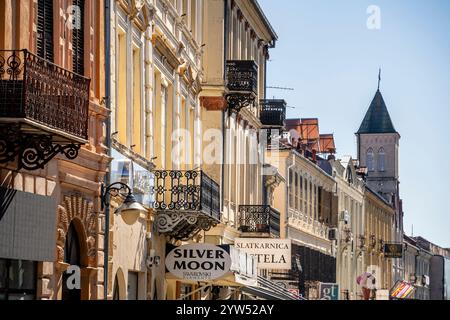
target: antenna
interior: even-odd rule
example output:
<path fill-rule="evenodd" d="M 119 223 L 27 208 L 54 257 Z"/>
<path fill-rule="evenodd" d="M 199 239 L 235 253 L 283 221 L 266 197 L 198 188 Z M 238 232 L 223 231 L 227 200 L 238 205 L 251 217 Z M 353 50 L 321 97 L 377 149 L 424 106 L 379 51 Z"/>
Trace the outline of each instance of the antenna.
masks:
<path fill-rule="evenodd" d="M 378 92 L 380 88 L 381 76 L 381 67 L 379 68 L 378 83 Z"/>
<path fill-rule="evenodd" d="M 282 90 L 293 91 L 296 89 L 287 87 L 273 86 L 267 86 L 267 89 L 273 89 Z"/>

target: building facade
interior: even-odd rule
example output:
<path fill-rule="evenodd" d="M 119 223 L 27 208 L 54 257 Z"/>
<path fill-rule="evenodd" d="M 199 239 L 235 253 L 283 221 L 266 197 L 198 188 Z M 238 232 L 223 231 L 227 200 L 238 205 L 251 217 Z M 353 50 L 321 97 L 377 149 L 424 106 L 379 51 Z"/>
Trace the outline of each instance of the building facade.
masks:
<path fill-rule="evenodd" d="M 297 284 L 300 296 L 310 299 L 319 299 L 319 283 L 336 283 L 336 245 L 335 238 L 329 237 L 331 228 L 336 225 L 337 197 L 334 191 L 336 183 L 330 172 L 326 172 L 319 164 L 315 154 L 322 150 L 317 119 L 287 119 L 286 132 L 277 138 L 273 137 L 267 153 L 267 162 L 272 166 L 278 168 L 278 172 L 283 178 L 272 194 L 274 206 L 282 211 L 281 220 L 281 233 L 292 242 L 292 252 L 293 266 L 289 274 L 290 278 Z M 280 275 L 274 274 L 274 278 Z"/>
<path fill-rule="evenodd" d="M 415 291 L 411 298 L 418 300 L 430 300 L 430 289 L 431 281 L 430 283 L 431 260 L 433 256 L 432 253 L 427 251 L 420 247 L 415 239 L 404 234 L 404 251 L 405 277 L 404 281 L 408 282 L 414 285 Z"/>
<path fill-rule="evenodd" d="M 2 33 L 0 37 L 0 116 L 2 135 L 2 145 L 7 145 L 0 157 L 2 192 L 11 202 L 0 217 L 0 278 L 4 279 L 7 269 L 16 275 L 25 274 L 27 278 L 23 284 L 0 281 L 0 299 L 104 299 L 104 216 L 101 211 L 100 186 L 106 173 L 109 160 L 105 143 L 105 123 L 109 115 L 102 100 L 105 95 L 104 66 L 104 23 L 103 6 L 100 2 L 77 0 L 60 2 L 51 0 L 21 1 L 6 0 L 0 3 L 0 21 Z M 79 279 L 79 286 L 72 290 L 68 287 L 68 278 L 73 275 Z"/>
<path fill-rule="evenodd" d="M 360 244 L 361 248 L 364 253 L 364 271 L 375 275 L 375 290 L 390 290 L 396 281 L 393 276 L 392 263 L 392 259 L 386 258 L 384 254 L 385 244 L 390 243 L 395 243 L 394 216 L 395 212 L 391 205 L 380 195 L 366 186 L 364 193 L 364 232 L 360 240 Z"/>
<path fill-rule="evenodd" d="M 111 213 L 110 230 L 110 255 L 109 296 L 118 299 L 177 299 L 183 290 L 191 290 L 193 285 L 185 285 L 166 277 L 164 262 L 167 243 L 180 244 L 186 241 L 201 241 L 196 237 L 203 228 L 210 228 L 211 210 L 205 214 L 206 223 L 202 220 L 186 223 L 189 216 L 202 215 L 202 204 L 195 200 L 209 191 L 204 189 L 214 183 L 201 170 L 200 148 L 202 143 L 201 110 L 199 100 L 201 72 L 202 36 L 204 1 L 190 0 L 171 1 L 159 0 L 155 1 L 111 1 L 111 131 L 112 150 L 114 158 L 111 174 L 111 182 L 125 182 L 132 187 L 133 193 L 148 210 L 138 221 L 129 225 Z M 179 195 L 177 187 L 190 185 L 185 194 Z"/>
<path fill-rule="evenodd" d="M 340 286 L 342 299 L 355 300 L 361 299 L 360 295 L 361 291 L 357 284 L 356 280 L 358 276 L 365 272 L 364 267 L 364 245 L 363 241 L 365 224 L 364 198 L 364 182 L 360 179 L 356 173 L 354 161 L 349 155 L 339 160 L 330 160 L 333 170 L 333 176 L 337 183 L 337 190 L 339 202 L 337 222 L 338 237 L 337 254 L 337 282 Z"/>

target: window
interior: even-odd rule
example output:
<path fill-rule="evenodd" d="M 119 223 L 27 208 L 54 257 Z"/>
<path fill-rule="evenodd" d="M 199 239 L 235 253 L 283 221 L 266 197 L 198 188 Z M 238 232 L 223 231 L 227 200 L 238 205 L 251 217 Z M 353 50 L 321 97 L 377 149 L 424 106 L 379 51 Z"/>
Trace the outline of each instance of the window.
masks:
<path fill-rule="evenodd" d="M 53 62 L 54 57 L 53 38 L 53 0 L 38 0 L 37 21 L 37 55 L 42 58 L 46 59 Z"/>
<path fill-rule="evenodd" d="M 378 159 L 379 171 L 385 171 L 385 152 L 383 148 L 379 148 L 381 149 L 378 152 Z"/>
<path fill-rule="evenodd" d="M 303 212 L 303 197 L 304 199 L 303 190 L 303 176 L 300 175 L 300 203 L 299 209 Z"/>
<path fill-rule="evenodd" d="M 196 19 L 197 13 L 196 0 L 191 0 L 191 9 L 190 16 L 191 14 L 190 30 L 195 40 L 196 38 Z"/>
<path fill-rule="evenodd" d="M 290 168 L 289 173 L 289 207 L 292 208 L 294 207 L 294 198 L 293 177 L 293 172 Z"/>
<path fill-rule="evenodd" d="M 142 86 L 141 71 L 141 52 L 139 47 L 135 47 L 132 54 L 133 72 L 133 116 L 132 135 L 132 139 L 133 151 L 134 151 L 140 154 L 142 152 L 141 133 L 142 135 L 141 120 L 141 90 Z"/>
<path fill-rule="evenodd" d="M 295 209 L 297 210 L 299 209 L 298 204 L 299 206 L 299 184 L 298 173 L 295 173 Z"/>
<path fill-rule="evenodd" d="M 73 0 L 73 5 L 79 8 L 78 12 L 80 16 L 78 17 L 80 24 L 81 28 L 74 28 L 73 31 L 72 37 L 73 59 L 73 72 L 83 75 L 84 73 L 84 23 L 85 19 L 84 16 L 85 0 Z"/>
<path fill-rule="evenodd" d="M 371 148 L 367 150 L 366 164 L 369 171 L 374 171 L 374 154 L 372 149 Z"/>
<path fill-rule="evenodd" d="M 117 66 L 117 96 L 116 119 L 116 126 L 118 133 L 118 141 L 124 145 L 127 145 L 127 124 L 128 120 L 127 109 L 127 53 L 127 42 L 126 33 L 120 29 L 118 35 Z"/>
<path fill-rule="evenodd" d="M 30 261 L 14 260 L 0 259 L 0 300 L 31 300 L 35 299 L 36 293 L 37 269 L 37 263 Z"/>

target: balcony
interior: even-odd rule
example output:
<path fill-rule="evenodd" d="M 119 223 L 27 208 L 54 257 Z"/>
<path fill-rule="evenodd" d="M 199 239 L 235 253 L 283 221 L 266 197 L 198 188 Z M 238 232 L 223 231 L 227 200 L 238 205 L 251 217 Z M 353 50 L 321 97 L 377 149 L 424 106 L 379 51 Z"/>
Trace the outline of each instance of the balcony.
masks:
<path fill-rule="evenodd" d="M 226 62 L 226 84 L 228 92 L 226 98 L 229 110 L 232 111 L 238 112 L 243 108 L 255 105 L 256 98 L 258 93 L 258 68 L 256 64 L 253 60 L 235 60 Z"/>
<path fill-rule="evenodd" d="M 71 160 L 76 158 L 81 145 L 87 142 L 88 134 L 89 89 L 90 80 L 82 76 L 64 69 L 25 50 L 0 50 L 0 163 L 5 163 L 18 161 L 18 167 L 30 170 L 42 169 L 56 154 L 62 154 Z"/>
<path fill-rule="evenodd" d="M 202 171 L 194 171 L 160 170 L 154 172 L 155 178 L 155 183 L 153 188 L 154 198 L 154 208 L 157 212 L 156 224 L 159 232 L 172 238 L 178 240 L 186 241 L 191 239 L 202 230 L 207 231 L 216 225 L 220 222 L 220 192 L 219 185 Z"/>
<path fill-rule="evenodd" d="M 297 210 L 289 209 L 289 225 L 297 229 L 323 239 L 329 241 L 329 231 L 332 230 L 328 228 L 328 226 Z"/>
<path fill-rule="evenodd" d="M 273 208 L 267 205 L 240 205 L 239 208 L 239 229 L 242 233 L 247 234 L 255 234 L 256 237 L 261 234 L 265 234 L 269 236 L 279 237 L 280 233 L 280 213 Z"/>
<path fill-rule="evenodd" d="M 261 122 L 264 126 L 278 128 L 285 128 L 286 112 L 286 104 L 285 100 L 279 99 L 272 99 L 270 100 L 260 100 L 260 118 Z"/>

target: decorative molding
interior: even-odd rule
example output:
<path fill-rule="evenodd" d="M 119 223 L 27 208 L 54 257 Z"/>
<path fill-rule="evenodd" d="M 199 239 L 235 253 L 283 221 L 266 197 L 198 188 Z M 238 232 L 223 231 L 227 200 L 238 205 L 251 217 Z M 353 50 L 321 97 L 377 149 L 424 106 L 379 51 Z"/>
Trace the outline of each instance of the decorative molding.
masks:
<path fill-rule="evenodd" d="M 158 232 L 168 236 L 173 239 L 184 241 L 190 240 L 201 231 L 208 231 L 220 222 L 211 217 L 197 213 L 188 213 L 180 211 L 170 212 L 161 211 L 157 214 L 155 222 Z"/>
<path fill-rule="evenodd" d="M 78 219 L 81 223 L 83 227 L 83 234 L 79 234 L 80 239 L 84 239 L 87 250 L 88 266 L 95 266 L 96 262 L 97 245 L 97 226 L 98 222 L 97 215 L 93 210 L 93 202 L 84 198 L 80 195 L 65 195 L 62 202 L 58 207 L 57 243 L 56 251 L 57 249 L 57 263 L 64 263 L 64 249 L 66 237 L 70 225 L 74 219 Z"/>
<path fill-rule="evenodd" d="M 204 96 L 205 97 L 200 97 L 200 102 L 202 107 L 209 111 L 221 111 L 226 110 L 227 106 L 227 102 L 223 96 L 210 97 Z"/>

